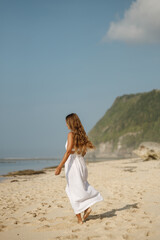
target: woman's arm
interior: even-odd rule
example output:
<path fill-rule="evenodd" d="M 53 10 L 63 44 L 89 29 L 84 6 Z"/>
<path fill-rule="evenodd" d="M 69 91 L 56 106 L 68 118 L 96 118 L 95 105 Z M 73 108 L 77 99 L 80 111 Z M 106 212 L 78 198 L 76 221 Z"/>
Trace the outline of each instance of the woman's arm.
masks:
<path fill-rule="evenodd" d="M 73 144 L 73 133 L 71 132 L 69 133 L 68 134 L 68 140 L 67 149 L 60 164 L 59 165 L 55 170 L 55 175 L 58 175 L 61 171 L 62 168 L 64 164 L 67 160 L 69 156 L 73 151 L 72 152 Z"/>

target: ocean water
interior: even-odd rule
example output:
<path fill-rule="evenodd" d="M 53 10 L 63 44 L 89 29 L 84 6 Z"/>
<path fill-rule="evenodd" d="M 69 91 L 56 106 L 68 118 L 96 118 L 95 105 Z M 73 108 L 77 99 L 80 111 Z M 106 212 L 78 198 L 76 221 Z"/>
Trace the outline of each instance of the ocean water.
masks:
<path fill-rule="evenodd" d="M 59 159 L 54 160 L 50 159 L 49 160 L 43 159 L 0 159 L 0 175 L 7 174 L 9 172 L 23 170 L 29 169 L 36 170 L 40 170 L 46 167 L 50 167 L 59 165 L 59 164 L 61 160 Z"/>
<path fill-rule="evenodd" d="M 29 169 L 36 170 L 41 170 L 44 168 L 49 167 L 58 166 L 62 159 L 25 159 L 0 159 L 0 178 L 0 182 L 7 178 L 2 176 L 1 175 L 6 175 L 9 171 L 10 172 L 16 171 Z M 93 162 L 106 161 L 114 160 L 120 158 L 104 158 L 106 159 L 101 159 L 93 160 Z M 87 159 L 86 163 L 87 162 L 92 162 L 92 159 Z"/>

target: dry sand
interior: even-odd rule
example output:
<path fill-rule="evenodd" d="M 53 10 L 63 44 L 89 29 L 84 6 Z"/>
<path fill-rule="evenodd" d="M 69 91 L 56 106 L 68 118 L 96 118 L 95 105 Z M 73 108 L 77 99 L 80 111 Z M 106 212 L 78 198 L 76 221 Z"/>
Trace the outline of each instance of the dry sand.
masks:
<path fill-rule="evenodd" d="M 105 200 L 92 205 L 92 212 L 85 222 L 81 225 L 77 223 L 77 219 L 70 204 L 69 200 L 65 192 L 66 181 L 63 167 L 61 174 L 56 176 L 53 170 L 48 170 L 46 174 L 42 174 L 33 176 L 19 176 L 13 179 L 19 180 L 11 182 L 11 178 L 0 183 L 0 240 L 64 240 L 68 239 L 95 240 L 107 239 L 112 240 L 160 240 L 160 161 L 155 160 L 145 161 L 138 159 L 130 159 L 91 163 L 87 163 L 88 173 L 88 181 L 94 188 L 100 192 Z"/>

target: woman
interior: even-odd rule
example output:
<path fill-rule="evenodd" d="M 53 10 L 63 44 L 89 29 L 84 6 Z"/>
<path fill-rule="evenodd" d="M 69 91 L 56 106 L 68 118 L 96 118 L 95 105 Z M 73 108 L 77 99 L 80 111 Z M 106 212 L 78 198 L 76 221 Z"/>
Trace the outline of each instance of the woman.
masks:
<path fill-rule="evenodd" d="M 104 200 L 100 193 L 96 190 L 88 183 L 87 179 L 88 175 L 88 171 L 85 162 L 84 157 L 88 149 L 95 149 L 95 147 L 88 138 L 81 122 L 77 114 L 76 113 L 72 113 L 66 116 L 66 124 L 69 130 L 72 130 L 68 134 L 68 138 L 65 145 L 66 151 L 62 160 L 58 167 L 55 170 L 55 175 L 61 174 L 60 173 L 63 165 L 65 164 L 65 173 L 67 184 L 65 190 L 70 201 L 72 207 L 78 219 L 78 223 L 82 224 L 83 222 L 81 216 L 81 212 L 85 211 L 84 212 L 83 219 L 84 220 L 88 217 L 92 210 L 92 209 L 89 207 L 97 202 Z"/>

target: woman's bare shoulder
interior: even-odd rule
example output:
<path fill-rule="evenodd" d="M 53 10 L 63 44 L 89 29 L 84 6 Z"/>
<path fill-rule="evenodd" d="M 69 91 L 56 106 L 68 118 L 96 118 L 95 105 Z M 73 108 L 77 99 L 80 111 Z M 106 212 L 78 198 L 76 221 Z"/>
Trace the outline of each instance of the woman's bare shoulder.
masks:
<path fill-rule="evenodd" d="M 72 131 L 68 133 L 68 137 L 74 137 L 74 131 L 73 133 Z"/>

